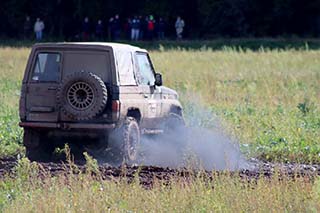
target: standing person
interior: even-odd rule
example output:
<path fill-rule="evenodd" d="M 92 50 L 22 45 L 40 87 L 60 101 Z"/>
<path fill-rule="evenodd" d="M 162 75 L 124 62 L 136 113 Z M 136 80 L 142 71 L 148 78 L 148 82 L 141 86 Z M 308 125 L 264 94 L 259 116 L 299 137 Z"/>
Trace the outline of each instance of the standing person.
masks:
<path fill-rule="evenodd" d="M 165 23 L 163 19 L 163 18 L 160 17 L 159 19 L 158 26 L 158 38 L 159 40 L 163 40 L 165 36 L 164 33 L 165 35 Z"/>
<path fill-rule="evenodd" d="M 135 40 L 135 41 L 139 40 L 140 24 L 140 20 L 136 15 L 132 21 L 131 37 L 131 40 Z"/>
<path fill-rule="evenodd" d="M 131 18 L 127 18 L 127 20 L 124 25 L 124 29 L 123 27 L 125 34 L 125 38 L 128 40 L 130 40 L 131 36 L 132 23 Z"/>
<path fill-rule="evenodd" d="M 31 33 L 32 31 L 32 24 L 29 16 L 26 16 L 26 17 L 23 28 L 23 35 L 24 39 L 30 39 L 30 35 L 33 33 Z"/>
<path fill-rule="evenodd" d="M 114 19 L 115 18 L 111 17 L 108 22 L 108 38 L 111 42 L 114 38 L 113 37 L 114 33 L 114 29 L 113 25 Z"/>
<path fill-rule="evenodd" d="M 118 14 L 116 14 L 114 19 L 113 22 L 113 27 L 114 31 L 113 29 L 114 33 L 113 38 L 114 40 L 118 40 L 120 37 L 121 30 L 120 19 Z"/>
<path fill-rule="evenodd" d="M 90 32 L 90 27 L 89 18 L 87 17 L 85 17 L 83 22 L 82 25 L 82 41 L 87 41 L 89 40 Z"/>
<path fill-rule="evenodd" d="M 140 30 L 139 35 L 140 33 L 140 39 L 143 40 L 147 39 L 148 37 L 147 32 L 148 32 L 147 28 L 148 30 L 148 24 L 149 18 L 147 15 L 144 19 L 141 15 L 140 24 Z"/>
<path fill-rule="evenodd" d="M 150 14 L 147 26 L 147 30 L 148 38 L 149 40 L 153 40 L 155 25 L 155 21 L 152 14 L 151 16 Z"/>
<path fill-rule="evenodd" d="M 140 15 L 138 18 L 140 23 L 139 32 L 139 40 L 143 40 L 144 32 L 144 20 L 142 16 Z"/>
<path fill-rule="evenodd" d="M 34 31 L 36 36 L 36 40 L 38 41 L 42 40 L 43 35 L 43 31 L 45 27 L 44 22 L 39 18 L 37 18 L 35 23 L 34 26 Z"/>
<path fill-rule="evenodd" d="M 98 23 L 97 23 L 95 31 L 96 37 L 98 40 L 102 40 L 104 35 L 104 27 L 102 23 L 102 20 L 98 20 Z"/>
<path fill-rule="evenodd" d="M 182 20 L 180 16 L 178 16 L 176 21 L 175 24 L 177 39 L 182 39 L 183 30 L 185 25 L 185 23 L 183 19 Z"/>

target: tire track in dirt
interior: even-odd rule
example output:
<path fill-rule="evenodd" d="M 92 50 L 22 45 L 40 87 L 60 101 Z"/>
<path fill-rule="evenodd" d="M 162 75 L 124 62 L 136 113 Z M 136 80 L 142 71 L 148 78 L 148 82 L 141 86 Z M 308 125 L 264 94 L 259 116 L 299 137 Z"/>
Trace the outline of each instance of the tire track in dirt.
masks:
<path fill-rule="evenodd" d="M 227 174 L 231 176 L 237 176 L 245 180 L 257 180 L 260 178 L 271 178 L 277 174 L 279 179 L 293 179 L 303 177 L 309 180 L 313 180 L 315 177 L 320 176 L 320 165 L 292 164 L 277 164 L 253 160 L 251 163 L 251 168 L 242 170 L 229 172 L 227 171 L 203 171 L 203 176 L 213 181 L 215 175 Z M 109 165 L 100 165 L 99 168 L 101 178 L 107 180 L 116 180 L 125 177 L 130 182 L 139 176 L 140 185 L 141 184 L 147 187 L 152 186 L 155 181 L 163 181 L 167 183 L 176 178 L 183 178 L 186 180 L 200 174 L 196 171 L 189 170 L 184 168 L 178 169 L 164 168 L 152 166 L 131 166 L 113 167 Z M 45 173 L 54 176 L 70 173 L 69 165 L 65 163 L 59 163 L 49 162 L 51 163 L 37 162 L 42 172 L 39 176 Z M 3 178 L 7 175 L 14 176 L 14 169 L 18 161 L 12 158 L 8 158 L 6 159 L 0 159 L 0 178 Z M 84 165 L 78 164 L 77 167 L 80 172 L 85 172 L 86 170 Z"/>

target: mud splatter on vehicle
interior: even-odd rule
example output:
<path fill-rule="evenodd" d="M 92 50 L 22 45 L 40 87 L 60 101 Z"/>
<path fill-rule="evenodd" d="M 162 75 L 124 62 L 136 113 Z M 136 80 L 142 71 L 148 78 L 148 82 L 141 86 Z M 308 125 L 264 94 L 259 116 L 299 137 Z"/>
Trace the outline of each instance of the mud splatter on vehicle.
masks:
<path fill-rule="evenodd" d="M 139 151 L 141 135 L 170 131 L 174 128 L 176 123 L 183 123 L 182 108 L 175 91 L 166 87 L 162 86 L 162 74 L 156 73 L 147 51 L 143 49 L 129 45 L 113 43 L 47 43 L 34 45 L 30 54 L 22 84 L 20 104 L 20 126 L 24 128 L 23 142 L 26 148 L 27 157 L 32 160 L 42 160 L 50 157 L 55 147 L 64 146 L 65 143 L 72 144 L 88 151 L 103 151 L 110 149 L 124 162 L 130 164 L 135 162 Z M 112 135 L 117 135 L 111 140 Z"/>

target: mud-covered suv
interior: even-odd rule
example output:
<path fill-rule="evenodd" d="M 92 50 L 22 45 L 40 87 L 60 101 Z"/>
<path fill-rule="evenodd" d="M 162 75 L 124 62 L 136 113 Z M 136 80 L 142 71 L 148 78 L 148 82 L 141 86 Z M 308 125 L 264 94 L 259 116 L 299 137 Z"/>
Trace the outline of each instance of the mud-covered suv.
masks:
<path fill-rule="evenodd" d="M 22 84 L 20 104 L 20 126 L 24 128 L 23 142 L 26 148 L 27 156 L 32 160 L 39 160 L 44 153 L 51 153 L 58 144 L 65 143 L 72 143 L 90 146 L 95 143 L 107 146 L 110 141 L 110 134 L 117 132 L 115 140 L 121 150 L 121 155 L 126 162 L 134 161 L 137 155 L 141 134 L 152 134 L 164 132 L 171 129 L 176 122 L 183 122 L 181 105 L 178 100 L 178 96 L 175 91 L 163 86 L 161 74 L 156 73 L 146 50 L 129 45 L 113 43 L 47 43 L 34 45 L 29 57 Z"/>

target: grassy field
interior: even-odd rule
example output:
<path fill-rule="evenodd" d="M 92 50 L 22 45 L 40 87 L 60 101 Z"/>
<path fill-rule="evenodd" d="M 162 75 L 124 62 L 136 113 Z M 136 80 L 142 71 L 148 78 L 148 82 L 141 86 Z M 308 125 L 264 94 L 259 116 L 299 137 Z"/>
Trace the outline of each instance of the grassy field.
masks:
<path fill-rule="evenodd" d="M 213 52 L 209 50 L 193 51 L 173 51 L 155 52 L 152 56 L 158 69 L 164 72 L 164 82 L 182 92 L 193 93 L 200 97 L 203 103 L 222 119 L 233 135 L 237 137 L 244 148 L 248 147 L 247 151 L 251 151 L 252 155 L 266 160 L 308 162 L 320 162 L 320 115 L 319 111 L 320 101 L 320 51 L 262 51 L 255 52 L 249 51 L 235 51 L 229 48 L 223 51 Z M 188 104 L 184 105 L 188 110 Z"/>
<path fill-rule="evenodd" d="M 224 47 L 216 51 L 206 48 L 187 50 L 182 48 L 168 49 L 162 48 L 150 51 L 156 70 L 164 74 L 164 84 L 178 90 L 184 105 L 186 118 L 189 123 L 195 120 L 202 126 L 212 127 L 211 113 L 218 115 L 226 131 L 237 139 L 246 155 L 269 161 L 320 163 L 320 51 L 307 49 L 259 49 L 254 51 Z M 312 183 L 301 180 L 294 181 L 262 180 L 253 185 L 247 185 L 235 178 L 220 177 L 211 185 L 207 185 L 197 179 L 185 186 L 178 181 L 171 187 L 165 187 L 160 184 L 152 190 L 145 190 L 137 184 L 116 183 L 105 181 L 96 181 L 86 178 L 71 179 L 70 185 L 65 185 L 62 178 L 48 178 L 43 182 L 24 174 L 19 174 L 17 180 L 7 179 L 0 183 L 0 206 L 9 212 L 23 210 L 30 211 L 58 211 L 69 209 L 75 212 L 87 209 L 94 211 L 136 211 L 140 209 L 154 211 L 161 209 L 165 211 L 206 211 L 210 210 L 231 211 L 247 211 L 261 209 L 265 211 L 320 211 L 320 182 Z M 2 47 L 0 53 L 0 156 L 23 155 L 24 150 L 21 144 L 22 132 L 18 125 L 18 104 L 20 84 L 30 48 L 14 48 Z M 211 112 L 200 119 L 194 119 L 200 112 L 193 102 L 197 102 Z"/>
<path fill-rule="evenodd" d="M 271 179 L 262 178 L 257 181 L 246 181 L 236 177 L 232 177 L 227 174 L 223 175 L 213 175 L 214 182 L 200 176 L 186 180 L 180 178 L 174 179 L 169 186 L 160 181 L 156 181 L 152 189 L 147 189 L 140 185 L 138 179 L 128 184 L 126 178 L 112 181 L 106 181 L 99 179 L 99 174 L 93 179 L 89 172 L 78 175 L 72 175 L 71 170 L 66 170 L 71 174 L 58 176 L 51 178 L 49 174 L 43 174 L 41 179 L 37 175 L 37 171 L 42 170 L 36 164 L 32 164 L 23 158 L 15 168 L 16 179 L 9 178 L 0 182 L 0 211 L 5 212 L 119 212 L 316 212 L 320 210 L 320 179 L 314 183 L 309 182 L 302 178 L 293 179 L 283 179 L 279 182 L 278 175 Z M 94 168 L 89 166 L 86 168 Z"/>
<path fill-rule="evenodd" d="M 168 50 L 152 51 L 151 56 L 157 70 L 163 73 L 165 84 L 179 91 L 184 104 L 186 117 L 193 120 L 197 113 L 190 102 L 195 100 L 213 113 L 217 114 L 230 134 L 236 137 L 242 145 L 243 151 L 252 156 L 267 160 L 278 161 L 310 162 L 319 163 L 320 159 L 320 51 L 312 50 L 295 50 L 249 51 L 236 51 L 230 48 L 219 51 L 214 51 L 207 49 L 189 51 L 185 50 Z M 0 88 L 1 92 L 0 115 L 0 156 L 21 152 L 21 129 L 17 126 L 18 118 L 18 108 L 19 88 L 27 57 L 30 50 L 25 48 L 1 48 L 0 53 Z M 206 122 L 198 121 L 207 126 L 212 125 L 210 118 L 204 118 Z"/>

